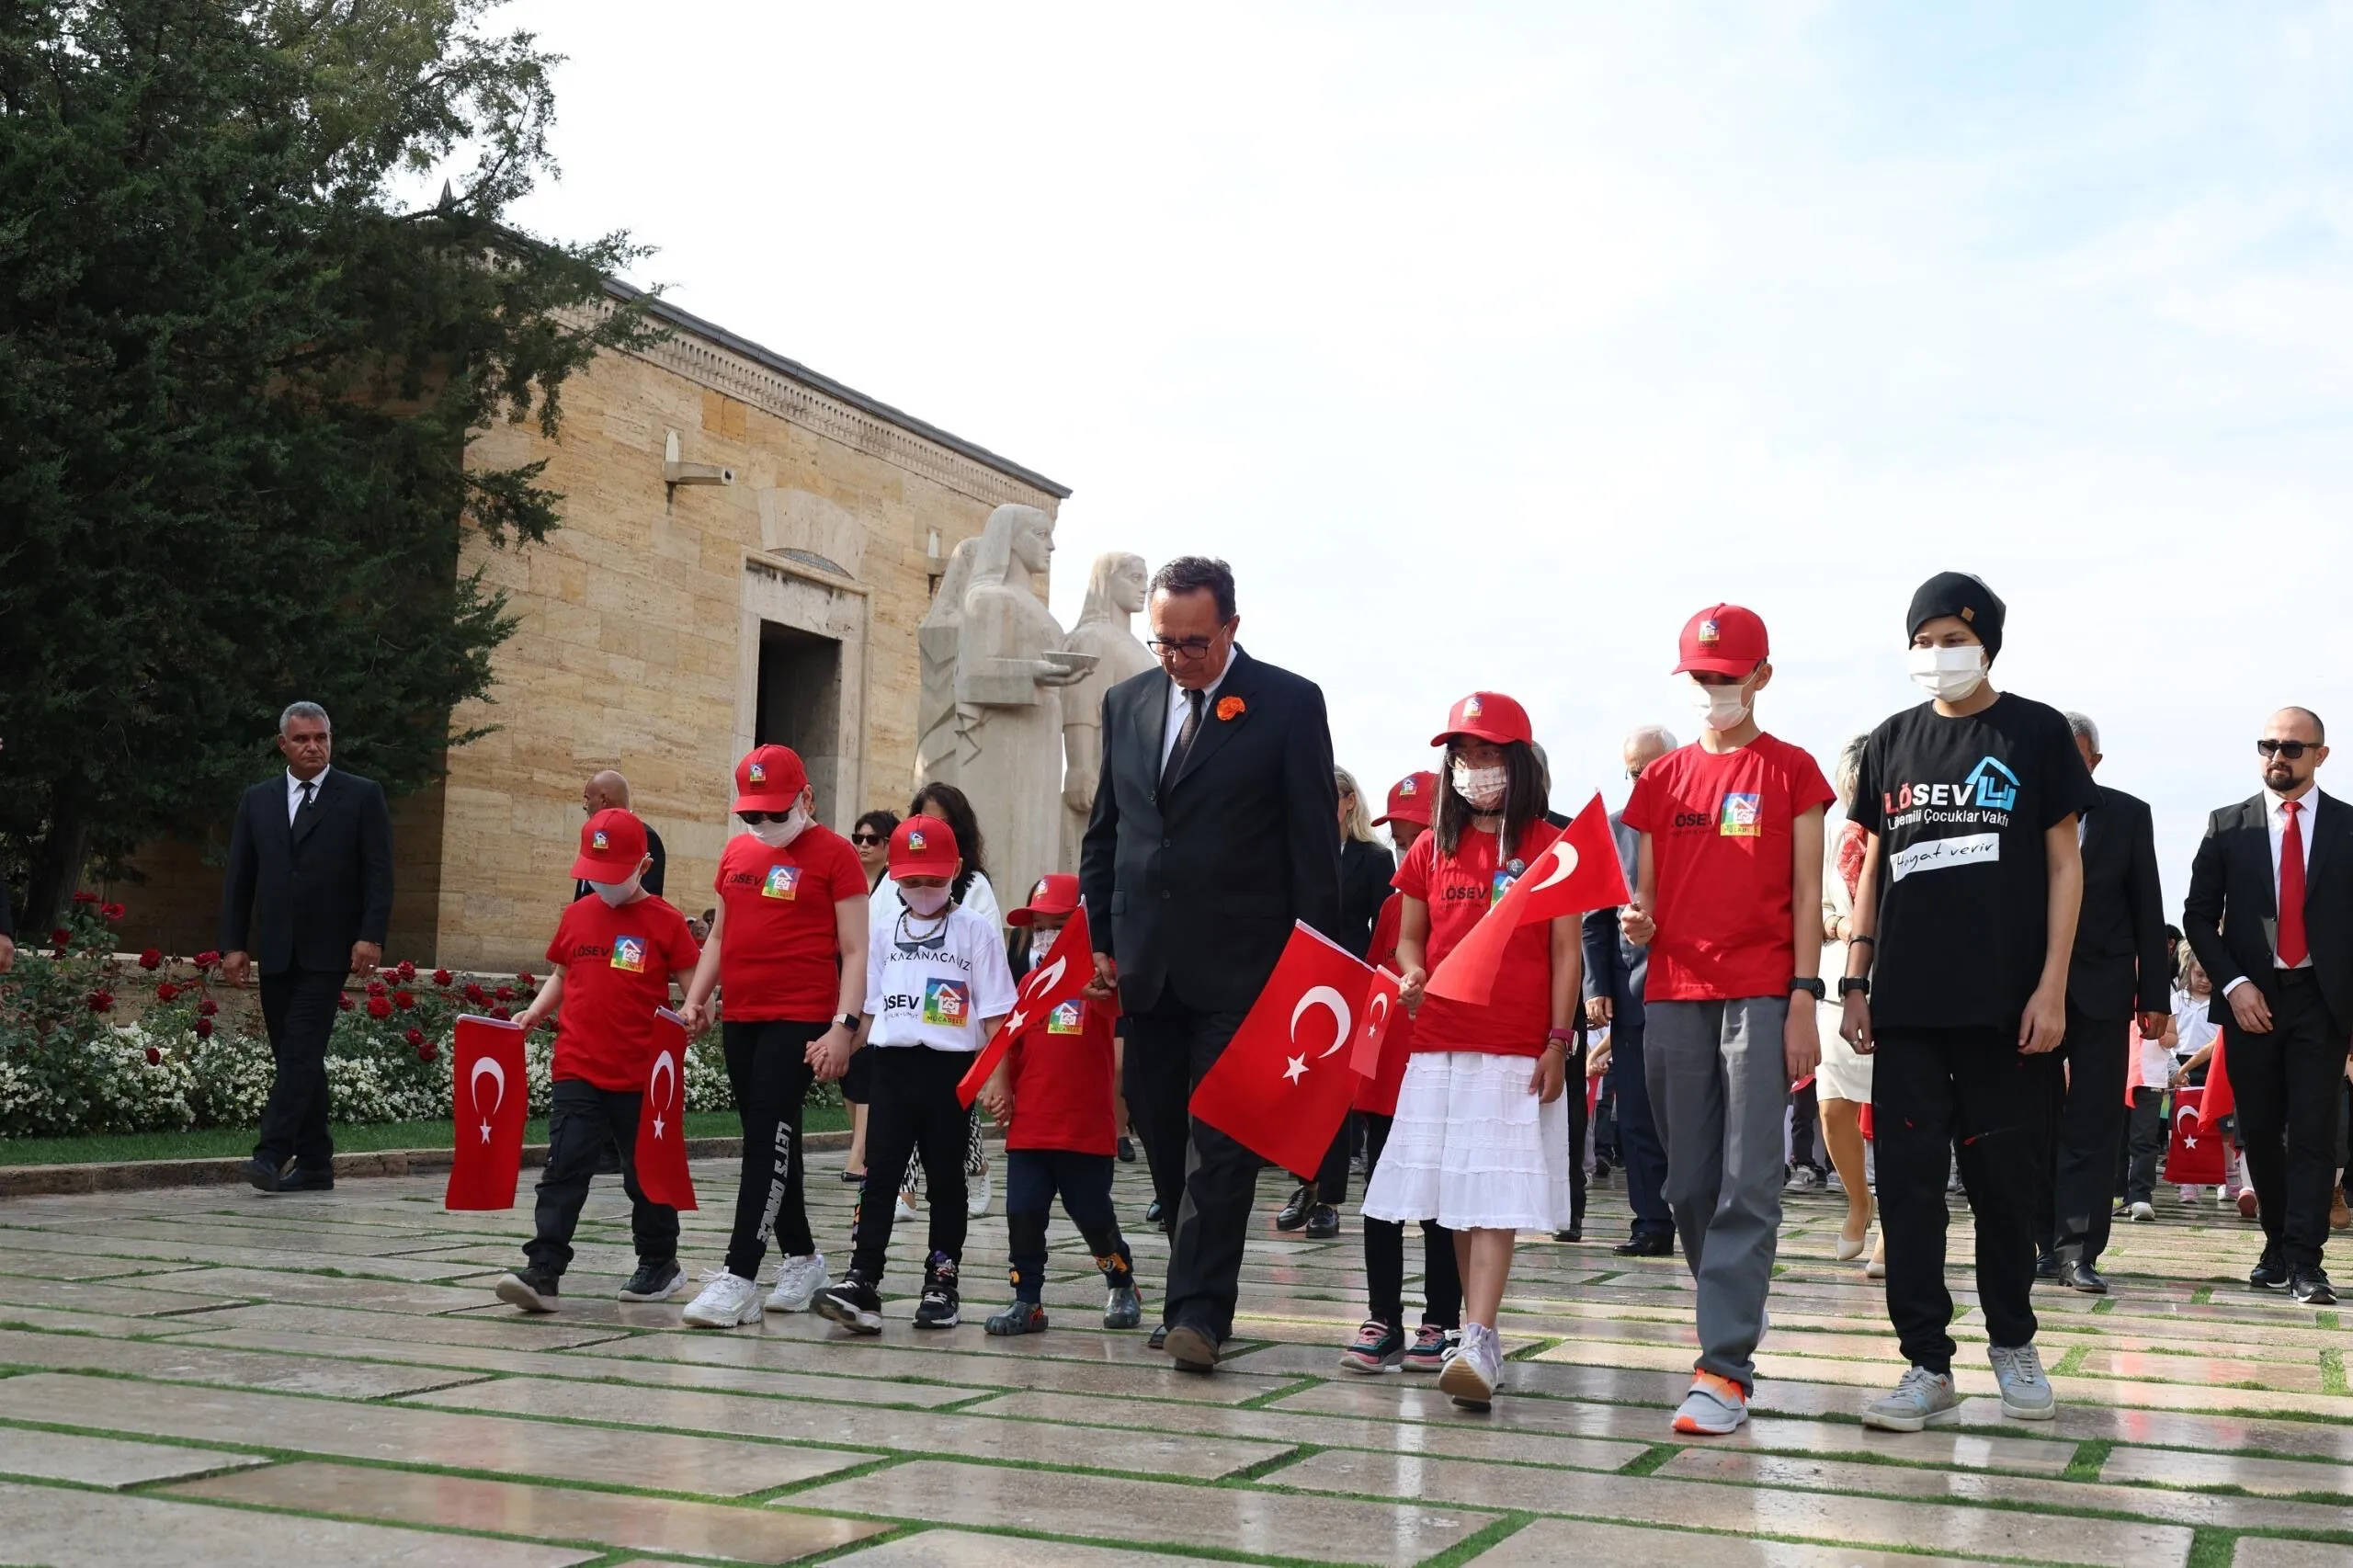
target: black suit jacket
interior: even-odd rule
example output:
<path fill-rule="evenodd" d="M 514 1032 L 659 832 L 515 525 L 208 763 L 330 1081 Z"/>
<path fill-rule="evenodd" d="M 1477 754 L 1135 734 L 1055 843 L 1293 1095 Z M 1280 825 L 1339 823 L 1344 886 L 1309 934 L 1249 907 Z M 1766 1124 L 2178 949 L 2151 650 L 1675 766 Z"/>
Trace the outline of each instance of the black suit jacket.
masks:
<path fill-rule="evenodd" d="M 658 834 L 648 823 L 646 826 L 647 845 L 652 863 L 641 884 L 646 893 L 658 897 L 663 896 L 665 862 L 665 850 Z M 589 896 L 593 891 L 585 880 L 575 880 L 575 901 Z"/>
<path fill-rule="evenodd" d="M 1649 949 L 1625 939 L 1619 923 L 1620 909 L 1615 906 L 1587 912 L 1581 926 L 1585 961 L 1583 987 L 1586 999 L 1609 998 L 1613 1028 L 1641 1029 L 1645 1020 L 1643 999 Z M 1608 820 L 1629 889 L 1636 884 L 1640 834 L 1622 823 L 1622 813 L 1612 813 Z"/>
<path fill-rule="evenodd" d="M 2084 816 L 2082 853 L 2084 887 L 2069 974 L 2068 999 L 2080 1014 L 2111 1021 L 2135 1012 L 2169 1012 L 2172 1006 L 2157 860 L 2151 808 L 2136 796 L 2098 786 L 2097 806 Z"/>
<path fill-rule="evenodd" d="M 221 950 L 249 952 L 262 975 L 295 971 L 346 972 L 355 942 L 384 942 L 392 902 L 392 843 L 387 801 L 378 783 L 332 767 L 311 804 L 288 822 L 286 778 L 282 772 L 248 789 L 240 801 L 233 829 L 219 930 Z"/>
<path fill-rule="evenodd" d="M 2257 986 L 2275 1010 L 2280 1000 L 2276 971 L 2277 900 L 2268 835 L 2268 796 L 2260 793 L 2247 801 L 2216 811 L 2196 855 L 2182 923 L 2185 936 L 2213 983 L 2211 1019 L 2222 1024 L 2233 1017 L 2224 989 L 2243 975 Z M 2336 1036 L 2353 1035 L 2353 850 L 2344 842 L 2353 835 L 2353 807 L 2315 789 L 2303 798 L 2313 808 L 2303 827 L 2312 835 L 2306 873 L 2305 926 L 2313 966 Z"/>
<path fill-rule="evenodd" d="M 1101 776 L 1082 847 L 1080 877 L 1097 949 L 1117 958 L 1124 1010 L 1145 1013 L 1171 988 L 1186 1005 L 1207 1011 L 1245 1012 L 1257 996 L 1299 920 L 1336 939 L 1340 923 L 1340 845 L 1336 827 L 1337 796 L 1324 702 L 1318 687 L 1280 668 L 1256 661 L 1237 647 L 1181 772 L 1163 792 L 1161 756 L 1173 685 L 1157 667 L 1113 687 L 1103 698 Z M 1231 699 L 1242 706 L 1229 720 L 1216 714 Z"/>

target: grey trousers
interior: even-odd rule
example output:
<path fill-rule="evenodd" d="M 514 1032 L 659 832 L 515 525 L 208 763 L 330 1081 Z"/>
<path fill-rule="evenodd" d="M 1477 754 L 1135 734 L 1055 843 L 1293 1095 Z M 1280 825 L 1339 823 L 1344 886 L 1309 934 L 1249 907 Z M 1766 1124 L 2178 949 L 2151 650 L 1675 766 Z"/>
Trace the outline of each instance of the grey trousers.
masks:
<path fill-rule="evenodd" d="M 1646 1074 L 1655 1120 L 1668 1160 L 1664 1187 L 1697 1289 L 1698 1368 L 1754 1390 L 1754 1362 L 1776 1255 L 1784 1180 L 1783 1122 L 1790 1097 L 1782 1037 L 1790 1003 L 1784 996 L 1718 1002 L 1650 1002 L 1646 1007 Z"/>

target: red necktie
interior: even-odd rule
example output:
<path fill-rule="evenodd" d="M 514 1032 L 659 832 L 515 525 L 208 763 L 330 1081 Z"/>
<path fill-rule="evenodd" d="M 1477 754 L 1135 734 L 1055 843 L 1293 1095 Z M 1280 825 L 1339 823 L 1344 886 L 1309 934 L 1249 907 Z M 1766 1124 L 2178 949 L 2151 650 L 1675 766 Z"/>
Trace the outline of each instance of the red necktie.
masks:
<path fill-rule="evenodd" d="M 2280 967 L 2300 967 L 2309 956 L 2304 920 L 2305 863 L 2299 817 L 2301 801 L 2290 801 L 2281 802 L 2288 818 L 2283 830 L 2278 884 L 2277 956 Z"/>

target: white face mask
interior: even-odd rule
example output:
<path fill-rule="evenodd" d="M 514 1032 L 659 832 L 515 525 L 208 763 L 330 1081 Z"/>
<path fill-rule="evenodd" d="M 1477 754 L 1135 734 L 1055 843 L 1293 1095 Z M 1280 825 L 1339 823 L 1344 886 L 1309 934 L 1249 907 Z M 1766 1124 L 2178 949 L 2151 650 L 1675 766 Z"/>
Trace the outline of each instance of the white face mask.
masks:
<path fill-rule="evenodd" d="M 626 881 L 620 882 L 589 881 L 589 886 L 608 905 L 617 907 L 631 901 L 639 892 L 641 877 L 634 874 Z"/>
<path fill-rule="evenodd" d="M 1503 766 L 1473 767 L 1458 759 L 1450 767 L 1452 786 L 1458 794 L 1477 811 L 1491 812 L 1502 803 L 1507 786 L 1507 771 Z"/>
<path fill-rule="evenodd" d="M 1909 669 L 1913 680 L 1940 700 L 1950 703 L 1966 699 L 1986 678 L 1984 650 L 1982 645 L 1970 644 L 1951 647 L 1915 648 L 1909 653 Z"/>
<path fill-rule="evenodd" d="M 1721 733 L 1738 729 L 1746 720 L 1753 705 L 1744 697 L 1742 686 L 1711 686 L 1694 681 L 1689 683 L 1688 695 L 1693 706 L 1702 714 L 1702 722 L 1711 729 Z"/>
<path fill-rule="evenodd" d="M 900 890 L 902 898 L 909 910 L 916 915 L 926 918 L 938 915 L 947 907 L 950 897 L 950 888 L 945 885 L 937 887 L 911 888 L 902 886 Z"/>
<path fill-rule="evenodd" d="M 790 844 L 811 824 L 811 817 L 803 806 L 796 804 L 783 823 L 765 822 L 746 824 L 747 830 L 764 846 L 779 849 Z"/>

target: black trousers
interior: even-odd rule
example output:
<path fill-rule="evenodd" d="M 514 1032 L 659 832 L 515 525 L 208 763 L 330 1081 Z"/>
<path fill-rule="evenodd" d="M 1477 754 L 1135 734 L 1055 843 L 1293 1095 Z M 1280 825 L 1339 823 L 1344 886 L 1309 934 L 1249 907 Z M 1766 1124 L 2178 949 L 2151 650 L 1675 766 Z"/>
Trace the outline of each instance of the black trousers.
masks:
<path fill-rule="evenodd" d="M 2128 1164 L 2123 1194 L 2127 1202 L 2153 1201 L 2159 1160 L 2165 1147 L 2167 1128 L 2163 1112 L 2164 1090 L 2136 1086 L 2129 1128 Z"/>
<path fill-rule="evenodd" d="M 2290 1269 L 2321 1267 L 2334 1187 L 2337 1121 L 2348 1042 L 2332 1029 L 2322 994 L 2307 971 L 2282 971 L 2269 1032 L 2245 1032 L 2234 1022 L 2224 1024 L 2226 1071 L 2235 1099 L 2248 1178 L 2256 1194 L 2268 1247 L 2278 1248 Z"/>
<path fill-rule="evenodd" d="M 1402 1329 L 1404 1318 L 1404 1224 L 1364 1216 L 1362 1221 L 1370 1316 Z M 1420 1221 L 1424 1256 L 1422 1324 L 1452 1330 L 1461 1328 L 1462 1292 L 1451 1231 L 1432 1220 Z M 1393 1117 L 1358 1112 L 1366 1135 L 1368 1182 L 1377 1166 L 1393 1123 Z"/>
<path fill-rule="evenodd" d="M 1953 1305 L 1945 1282 L 1948 1173 L 1955 1153 L 1974 1217 L 1976 1280 L 1990 1343 L 2007 1348 L 2031 1343 L 2039 1325 L 2030 1303 L 2034 1263 L 2033 1210 L 2045 1144 L 2044 1129 L 2057 1054 L 2022 1055 L 2013 1028 L 1888 1028 L 1878 1030 L 1873 1096 L 1877 1182 L 1886 1250 L 1887 1311 L 1910 1361 L 1940 1373 L 1949 1371 L 1956 1346 L 1949 1333 Z"/>
<path fill-rule="evenodd" d="M 1190 1119 L 1188 1108 L 1191 1092 L 1216 1062 L 1245 1015 L 1239 1012 L 1207 1012 L 1188 1006 L 1169 986 L 1151 1011 L 1130 1016 L 1126 1061 L 1145 1089 L 1153 1123 L 1156 1185 L 1161 1144 L 1185 1150 L 1181 1201 L 1176 1210 L 1163 1322 L 1167 1324 L 1192 1324 L 1222 1342 L 1230 1335 L 1258 1171 L 1263 1164 L 1259 1156 L 1217 1129 Z"/>
<path fill-rule="evenodd" d="M 1051 1203 L 1059 1194 L 1066 1213 L 1086 1241 L 1098 1270 L 1113 1284 L 1124 1283 L 1132 1277 L 1132 1256 L 1118 1225 L 1112 1203 L 1113 1157 L 1061 1151 L 1026 1149 L 1007 1151 L 1006 1199 L 1012 1279 L 1017 1301 L 1040 1302 L 1048 1262 L 1047 1232 Z"/>
<path fill-rule="evenodd" d="M 324 1060 L 346 975 L 339 971 L 289 971 L 259 977 L 260 998 L 275 1065 L 273 1083 L 261 1117 L 255 1157 L 282 1172 L 290 1159 L 302 1171 L 332 1174 L 333 1144 L 329 1130 L 330 1095 Z"/>
<path fill-rule="evenodd" d="M 912 1158 L 921 1158 L 929 1217 L 927 1267 L 933 1258 L 959 1264 L 968 1230 L 966 1169 L 968 1109 L 957 1098 L 956 1087 L 973 1060 L 972 1054 L 917 1046 L 874 1048 L 869 1085 L 868 1178 L 861 1186 L 853 1221 L 853 1272 L 870 1285 L 881 1279 L 900 1185 L 892 1174 L 908 1171 Z"/>
<path fill-rule="evenodd" d="M 1324 1204 L 1336 1206 L 1345 1202 L 1347 1195 L 1350 1154 L 1357 1139 L 1358 1113 L 1352 1110 L 1345 1119 L 1318 1170 L 1316 1184 L 1316 1200 Z"/>
<path fill-rule="evenodd" d="M 1643 1026 L 1620 1024 L 1613 1030 L 1609 1077 L 1617 1107 L 1618 1137 L 1625 1173 L 1625 1187 L 1632 1216 L 1631 1233 L 1636 1239 L 1672 1236 L 1674 1229 L 1670 1210 L 1663 1193 L 1667 1160 L 1657 1131 L 1647 1084 Z"/>
<path fill-rule="evenodd" d="M 2070 1006 L 2060 1053 L 2068 1063 L 2065 1075 L 2053 1074 L 2045 1132 L 2052 1152 L 2041 1166 L 2044 1179 L 2037 1197 L 2036 1242 L 2040 1252 L 2095 1264 L 2109 1241 L 2115 1174 L 2127 1119 L 2123 1097 L 2128 1062 L 2135 1047 L 2133 1018 L 2092 1018 Z"/>
<path fill-rule="evenodd" d="M 1567 1103 L 1569 1168 L 1572 1205 L 1572 1226 L 1581 1232 L 1587 1207 L 1587 1177 L 1586 1168 L 1586 1149 L 1590 1131 L 1590 1110 L 1586 1097 L 1586 1050 L 1581 1036 L 1564 1063 L 1564 1094 Z"/>
<path fill-rule="evenodd" d="M 1155 1096 L 1154 1074 L 1148 1064 L 1140 1063 L 1131 1018 L 1121 1018 L 1121 1038 L 1128 1043 L 1122 1058 L 1122 1090 L 1131 1132 L 1143 1142 L 1146 1165 L 1155 1199 L 1167 1223 L 1172 1227 L 1182 1201 L 1186 1151 L 1189 1135 L 1186 1099 L 1181 1096 L 1165 1104 L 1166 1096 Z"/>
<path fill-rule="evenodd" d="M 1823 1169 L 1814 1153 L 1819 1116 L 1817 1085 L 1810 1081 L 1803 1088 L 1791 1096 L 1790 1164 L 1793 1169 L 1802 1166 L 1813 1169 L 1821 1174 Z"/>
<path fill-rule="evenodd" d="M 722 1021 L 722 1044 L 725 1064 L 743 1133 L 739 1185 L 725 1267 L 741 1278 L 756 1279 L 771 1232 L 785 1257 L 807 1256 L 817 1251 L 805 1209 L 805 1155 L 802 1138 L 804 1104 L 814 1073 L 805 1060 L 806 1046 L 829 1031 L 827 1021 Z"/>
<path fill-rule="evenodd" d="M 622 1158 L 621 1180 L 631 1203 L 631 1237 L 641 1262 L 664 1263 L 676 1258 L 680 1226 L 676 1209 L 648 1201 L 639 1184 L 632 1161 L 642 1097 L 637 1091 L 605 1090 L 579 1080 L 559 1080 L 552 1085 L 549 1153 L 536 1189 L 535 1237 L 523 1250 L 533 1267 L 561 1277 L 574 1256 L 571 1243 L 602 1152 L 617 1143 Z"/>

